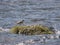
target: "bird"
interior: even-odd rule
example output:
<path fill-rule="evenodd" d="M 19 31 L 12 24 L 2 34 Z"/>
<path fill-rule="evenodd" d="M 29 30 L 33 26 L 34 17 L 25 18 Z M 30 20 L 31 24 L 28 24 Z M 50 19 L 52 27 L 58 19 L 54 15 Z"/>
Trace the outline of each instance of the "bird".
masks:
<path fill-rule="evenodd" d="M 18 21 L 17 24 L 23 24 L 24 20 L 20 20 L 22 21 Z"/>

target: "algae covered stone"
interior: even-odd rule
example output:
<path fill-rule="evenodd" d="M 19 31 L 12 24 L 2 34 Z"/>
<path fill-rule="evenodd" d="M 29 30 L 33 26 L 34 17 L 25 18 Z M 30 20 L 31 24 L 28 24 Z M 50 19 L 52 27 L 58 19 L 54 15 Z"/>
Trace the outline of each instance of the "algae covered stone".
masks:
<path fill-rule="evenodd" d="M 29 35 L 33 35 L 46 34 L 54 34 L 54 31 L 48 27 L 41 25 L 33 25 L 29 26 L 16 26 L 12 28 L 11 28 L 10 32 L 16 34 L 22 34 Z"/>

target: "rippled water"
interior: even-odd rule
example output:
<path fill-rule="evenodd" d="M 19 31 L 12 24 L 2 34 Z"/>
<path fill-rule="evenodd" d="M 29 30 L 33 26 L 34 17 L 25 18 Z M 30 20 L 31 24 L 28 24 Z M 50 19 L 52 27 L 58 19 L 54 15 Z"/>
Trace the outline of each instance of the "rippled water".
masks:
<path fill-rule="evenodd" d="M 22 20 L 24 20 L 24 24 L 26 25 L 37 24 L 41 24 L 45 25 L 52 26 L 57 29 L 59 30 L 60 28 L 59 29 L 60 25 L 60 0 L 48 0 L 50 1 L 46 0 L 33 0 L 35 1 L 31 0 L 0 0 L 0 27 L 5 27 L 3 28 L 11 27 L 17 24 L 16 23 L 16 22 Z"/>
<path fill-rule="evenodd" d="M 47 26 L 51 26 L 54 27 L 55 29 L 60 30 L 60 0 L 0 0 L 0 27 L 3 27 L 3 28 L 9 28 L 17 24 L 16 23 L 18 21 L 24 20 L 24 24 L 23 25 L 31 25 L 31 24 L 42 24 Z M 59 45 L 60 44 L 60 41 L 59 40 L 55 40 L 55 42 L 54 41 L 49 43 L 50 45 Z M 41 45 L 45 45 L 45 44 L 41 44 Z M 50 43 L 53 43 L 53 44 L 50 44 Z M 37 43 L 36 43 L 37 44 Z M 46 45 L 47 45 L 47 44 Z"/>

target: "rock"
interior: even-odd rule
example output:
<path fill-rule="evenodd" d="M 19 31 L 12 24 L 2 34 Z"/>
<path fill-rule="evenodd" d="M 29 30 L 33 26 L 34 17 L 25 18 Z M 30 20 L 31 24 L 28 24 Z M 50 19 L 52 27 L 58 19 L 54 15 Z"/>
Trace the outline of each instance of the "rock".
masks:
<path fill-rule="evenodd" d="M 16 26 L 12 28 L 11 28 L 10 32 L 12 33 L 19 34 L 31 35 L 35 35 L 46 34 L 54 34 L 54 32 L 49 28 L 45 26 L 39 25 L 32 25 L 30 26 Z"/>

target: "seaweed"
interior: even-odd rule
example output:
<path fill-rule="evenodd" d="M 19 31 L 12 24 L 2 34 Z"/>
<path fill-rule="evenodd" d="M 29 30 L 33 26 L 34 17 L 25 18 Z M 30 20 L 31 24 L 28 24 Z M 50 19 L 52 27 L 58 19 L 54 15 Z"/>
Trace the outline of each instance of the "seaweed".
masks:
<path fill-rule="evenodd" d="M 21 34 L 30 35 L 34 35 L 47 34 L 54 34 L 54 31 L 48 27 L 47 26 L 39 25 L 33 25 L 29 26 L 15 26 L 11 28 L 10 32 L 16 34 Z"/>

